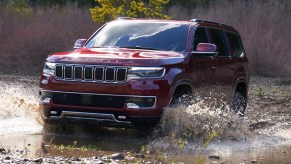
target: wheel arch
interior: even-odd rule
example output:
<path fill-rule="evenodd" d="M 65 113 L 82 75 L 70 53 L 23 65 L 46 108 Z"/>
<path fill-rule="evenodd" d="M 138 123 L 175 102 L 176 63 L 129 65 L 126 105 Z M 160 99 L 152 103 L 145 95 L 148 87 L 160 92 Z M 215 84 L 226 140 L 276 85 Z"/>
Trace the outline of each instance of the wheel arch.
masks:
<path fill-rule="evenodd" d="M 181 80 L 177 82 L 171 90 L 171 100 L 175 94 L 179 94 L 179 93 L 183 94 L 184 93 L 188 93 L 192 94 L 194 90 L 194 88 L 190 80 Z"/>

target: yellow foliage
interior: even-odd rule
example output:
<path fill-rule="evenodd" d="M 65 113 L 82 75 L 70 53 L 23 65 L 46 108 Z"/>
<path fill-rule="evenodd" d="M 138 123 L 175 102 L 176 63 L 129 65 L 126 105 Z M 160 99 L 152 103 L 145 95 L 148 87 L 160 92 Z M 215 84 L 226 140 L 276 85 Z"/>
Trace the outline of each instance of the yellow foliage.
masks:
<path fill-rule="evenodd" d="M 32 13 L 32 9 L 29 5 L 28 1 L 26 0 L 8 0 L 8 4 L 7 6 L 10 11 L 21 14 L 30 14 Z"/>
<path fill-rule="evenodd" d="M 119 17 L 133 17 L 138 18 L 136 17 L 145 18 L 159 18 L 170 19 L 170 16 L 162 14 L 164 6 L 165 5 L 169 3 L 169 0 L 149 0 L 149 4 L 146 4 L 140 0 L 94 0 L 96 1 L 101 5 L 90 9 L 90 12 L 93 20 L 100 23 L 115 19 Z"/>

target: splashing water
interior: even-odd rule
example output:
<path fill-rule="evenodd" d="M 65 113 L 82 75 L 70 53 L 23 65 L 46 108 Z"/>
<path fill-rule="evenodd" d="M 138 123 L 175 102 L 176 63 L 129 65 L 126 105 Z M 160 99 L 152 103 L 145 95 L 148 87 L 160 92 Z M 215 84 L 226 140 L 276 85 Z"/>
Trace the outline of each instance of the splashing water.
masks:
<path fill-rule="evenodd" d="M 202 107 L 201 103 L 204 102 L 200 102 L 194 104 L 187 107 L 183 106 L 182 105 L 174 108 L 169 108 L 165 111 L 161 125 L 162 129 L 165 134 L 174 133 L 177 137 L 181 137 L 187 139 L 195 139 L 201 138 L 205 139 L 210 137 L 212 133 L 216 133 L 218 138 L 223 139 L 231 139 L 238 140 L 242 139 L 247 132 L 248 132 L 247 127 L 243 119 L 236 114 L 232 112 L 225 112 L 225 110 L 218 108 L 215 109 L 207 107 Z"/>
<path fill-rule="evenodd" d="M 226 100 L 222 95 L 220 99 L 214 98 L 218 96 L 200 98 L 198 94 L 193 96 L 187 106 L 179 105 L 181 106 L 167 108 L 164 112 L 160 126 L 157 130 L 158 137 L 150 145 L 150 150 L 157 150 L 178 153 L 193 151 L 198 152 L 204 151 L 211 152 L 215 154 L 222 154 L 231 156 L 236 153 L 245 152 L 259 152 L 287 145 L 291 145 L 291 119 L 290 121 L 291 103 L 290 98 L 291 85 L 282 85 L 275 82 L 279 79 L 263 78 L 265 79 L 254 77 L 250 82 L 249 98 L 245 116 L 242 118 L 230 111 L 230 107 L 227 105 Z"/>
<path fill-rule="evenodd" d="M 35 79 L 34 81 L 31 77 L 23 77 L 19 78 L 7 76 L 0 76 L 0 109 L 0 135 L 25 134 L 33 134 L 42 132 L 42 127 L 40 119 L 38 115 L 38 107 L 39 109 L 38 100 L 38 95 L 37 97 L 38 90 Z"/>
<path fill-rule="evenodd" d="M 240 117 L 236 114 L 230 110 L 230 108 L 227 104 L 223 99 L 217 99 L 213 97 L 208 97 L 202 98 L 198 95 L 195 95 L 188 98 L 191 102 L 187 102 L 191 105 L 180 105 L 176 107 L 170 107 L 166 109 L 163 114 L 160 126 L 157 130 L 159 135 L 159 140 L 154 141 L 151 145 L 152 149 L 161 149 L 173 152 L 173 150 L 181 151 L 187 147 L 189 142 L 194 143 L 193 149 L 203 148 L 207 147 L 210 142 L 214 140 L 240 140 L 244 138 L 249 134 L 249 130 L 246 122 Z"/>

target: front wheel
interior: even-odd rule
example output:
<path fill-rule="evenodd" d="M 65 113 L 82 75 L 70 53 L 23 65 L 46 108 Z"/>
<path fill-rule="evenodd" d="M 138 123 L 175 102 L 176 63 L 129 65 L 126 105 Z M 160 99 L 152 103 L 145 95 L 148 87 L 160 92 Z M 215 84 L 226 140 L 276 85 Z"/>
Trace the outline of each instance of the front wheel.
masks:
<path fill-rule="evenodd" d="M 191 101 L 192 99 L 192 95 L 190 94 L 181 94 L 183 95 L 176 94 L 178 95 L 174 95 L 170 104 L 171 107 L 176 107 L 180 105 L 186 106 L 186 107 L 192 104 Z"/>
<path fill-rule="evenodd" d="M 241 94 L 240 92 L 236 92 L 234 96 L 234 98 L 232 104 L 232 110 L 237 114 L 240 116 L 244 116 L 245 111 L 246 107 L 246 97 Z"/>

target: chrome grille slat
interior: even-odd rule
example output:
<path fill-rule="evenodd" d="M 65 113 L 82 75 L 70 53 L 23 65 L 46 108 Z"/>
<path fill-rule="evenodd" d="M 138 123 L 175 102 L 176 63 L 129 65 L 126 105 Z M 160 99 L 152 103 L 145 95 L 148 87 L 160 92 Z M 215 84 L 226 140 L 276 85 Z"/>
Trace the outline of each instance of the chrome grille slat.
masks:
<path fill-rule="evenodd" d="M 126 80 L 126 78 L 127 74 L 126 76 L 127 72 L 127 69 L 125 68 L 117 68 L 116 75 L 116 81 L 121 82 L 127 81 Z"/>
<path fill-rule="evenodd" d="M 84 69 L 84 80 L 87 81 L 92 81 L 94 77 L 93 70 L 95 69 L 91 66 L 85 66 Z"/>
<path fill-rule="evenodd" d="M 95 67 L 94 74 L 94 79 L 97 81 L 103 81 L 104 79 L 104 68 L 102 67 Z"/>
<path fill-rule="evenodd" d="M 64 78 L 67 79 L 73 79 L 73 67 L 71 66 L 67 66 L 63 67 L 64 69 Z"/>
<path fill-rule="evenodd" d="M 56 67 L 55 75 L 54 75 L 57 80 L 72 81 L 81 81 L 90 82 L 103 83 L 101 82 L 108 83 L 122 83 L 126 81 L 127 79 L 127 68 L 125 67 L 111 66 L 108 67 L 95 65 L 84 65 L 64 64 L 57 64 Z"/>
<path fill-rule="evenodd" d="M 74 69 L 74 79 L 77 80 L 83 80 L 83 66 L 75 66 Z"/>
<path fill-rule="evenodd" d="M 116 68 L 115 70 L 115 68 L 107 67 L 105 70 L 105 81 L 111 82 L 115 81 Z"/>
<path fill-rule="evenodd" d="M 55 77 L 58 79 L 62 79 L 63 77 L 63 66 L 61 65 L 56 65 Z"/>

